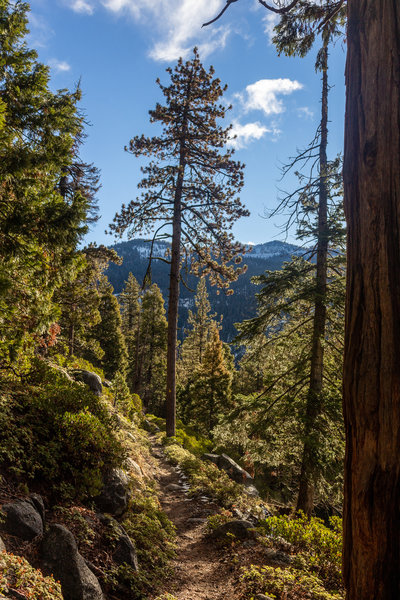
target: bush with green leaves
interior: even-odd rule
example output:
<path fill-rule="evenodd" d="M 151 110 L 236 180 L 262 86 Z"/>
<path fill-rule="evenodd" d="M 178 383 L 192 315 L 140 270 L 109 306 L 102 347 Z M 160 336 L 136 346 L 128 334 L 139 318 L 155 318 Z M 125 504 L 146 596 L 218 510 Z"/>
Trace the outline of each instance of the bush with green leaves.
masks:
<path fill-rule="evenodd" d="M 29 481 L 46 481 L 49 490 L 70 498 L 83 498 L 96 495 L 101 488 L 103 476 L 106 471 L 122 465 L 125 455 L 125 451 L 115 432 L 116 428 L 108 407 L 84 385 L 68 380 L 63 373 L 45 366 L 41 365 L 29 385 L 16 384 L 0 393 L 0 464 L 18 480 Z"/>
<path fill-rule="evenodd" d="M 119 412 L 132 421 L 142 410 L 142 403 L 139 394 L 131 393 L 127 384 L 124 374 L 118 371 L 115 376 L 112 383 L 113 403 Z"/>
<path fill-rule="evenodd" d="M 51 577 L 45 577 L 40 570 L 34 568 L 22 557 L 4 552 L 0 552 L 0 594 L 15 598 L 17 592 L 19 597 L 29 598 L 31 600 L 63 600 L 60 584 Z M 12 589 L 13 593 L 9 593 Z"/>
<path fill-rule="evenodd" d="M 262 523 L 260 530 L 267 534 L 272 540 L 282 538 L 291 544 L 298 557 L 299 561 L 306 565 L 307 569 L 318 575 L 329 589 L 336 589 L 342 586 L 341 566 L 342 560 L 342 523 L 340 517 L 330 517 L 328 528 L 320 518 L 309 518 L 301 513 L 292 518 L 286 515 L 270 517 Z"/>
<path fill-rule="evenodd" d="M 192 428 L 186 425 L 180 420 L 178 419 L 176 423 L 176 435 L 172 438 L 166 438 L 164 435 L 163 443 L 177 443 L 196 456 L 200 456 L 212 448 L 212 442 L 206 438 L 200 435 Z M 165 419 L 148 414 L 146 416 L 149 421 L 156 424 L 164 433 L 166 429 Z"/>
<path fill-rule="evenodd" d="M 339 592 L 331 592 L 326 590 L 321 580 L 315 575 L 293 568 L 275 568 L 267 566 L 261 567 L 252 565 L 250 568 L 243 568 L 241 579 L 245 587 L 245 596 L 246 600 L 251 600 L 257 593 L 262 593 L 275 600 L 343 600 L 344 596 Z"/>
<path fill-rule="evenodd" d="M 175 554 L 175 527 L 161 509 L 154 489 L 147 487 L 132 499 L 129 510 L 126 514 L 122 523 L 125 531 L 134 542 L 136 547 L 140 569 L 138 573 L 127 565 L 114 565 L 107 571 L 106 582 L 114 590 L 120 589 L 121 584 L 130 592 L 126 592 L 132 600 L 141 600 L 148 597 L 149 593 L 154 592 L 171 571 L 170 563 Z M 114 529 L 111 523 L 107 534 L 112 544 L 120 535 L 120 529 Z"/>
<path fill-rule="evenodd" d="M 173 464 L 178 465 L 187 476 L 190 483 L 190 495 L 197 495 L 205 493 L 209 496 L 221 506 L 227 508 L 237 507 L 246 510 L 252 509 L 256 512 L 260 503 L 259 500 L 251 497 L 245 492 L 244 486 L 232 481 L 227 474 L 219 469 L 214 464 L 203 461 L 192 454 L 192 453 L 173 442 L 168 442 L 165 448 L 165 453 L 167 457 Z"/>

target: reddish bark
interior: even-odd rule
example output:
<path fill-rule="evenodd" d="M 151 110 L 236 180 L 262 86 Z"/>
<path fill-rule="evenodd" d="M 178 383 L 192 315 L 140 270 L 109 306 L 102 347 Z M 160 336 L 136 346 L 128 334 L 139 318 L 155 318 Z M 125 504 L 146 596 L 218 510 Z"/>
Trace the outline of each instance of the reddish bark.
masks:
<path fill-rule="evenodd" d="M 347 91 L 344 176 L 345 188 L 345 208 L 348 227 L 348 269 L 344 374 L 344 412 L 347 444 L 345 466 L 344 541 L 344 576 L 348 597 L 352 600 L 394 600 L 400 597 L 400 300 L 400 6 L 398 0 L 348 0 L 348 55 L 346 73 Z"/>

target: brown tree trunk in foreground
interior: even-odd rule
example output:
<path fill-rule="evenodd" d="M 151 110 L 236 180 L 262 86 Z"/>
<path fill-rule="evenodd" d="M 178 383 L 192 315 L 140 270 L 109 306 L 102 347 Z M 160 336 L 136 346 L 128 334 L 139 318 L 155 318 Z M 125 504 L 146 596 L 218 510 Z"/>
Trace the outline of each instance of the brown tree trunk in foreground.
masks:
<path fill-rule="evenodd" d="M 344 527 L 344 576 L 348 600 L 397 600 L 400 596 L 400 7 L 399 0 L 348 0 L 348 55 L 346 72 L 347 94 L 344 176 L 345 186 L 345 208 L 348 227 L 348 254 L 345 356 L 344 365 L 344 410 L 346 437 Z"/>
<path fill-rule="evenodd" d="M 304 441 L 302 461 L 299 485 L 299 492 L 296 509 L 310 516 L 314 508 L 314 484 L 315 476 L 318 465 L 315 454 L 318 443 L 317 421 L 322 411 L 323 372 L 324 368 L 324 342 L 326 326 L 326 312 L 328 241 L 329 237 L 328 226 L 328 199 L 327 178 L 328 162 L 327 158 L 328 126 L 328 51 L 325 45 L 323 63 L 321 113 L 320 129 L 319 164 L 320 173 L 318 207 L 318 227 L 314 314 L 309 388 L 308 392 L 304 433 Z"/>

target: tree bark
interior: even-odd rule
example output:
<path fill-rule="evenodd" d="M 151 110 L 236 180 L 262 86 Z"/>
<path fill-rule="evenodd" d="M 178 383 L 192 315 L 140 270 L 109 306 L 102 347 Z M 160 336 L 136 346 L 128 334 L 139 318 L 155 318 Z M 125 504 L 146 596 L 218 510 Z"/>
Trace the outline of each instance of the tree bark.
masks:
<path fill-rule="evenodd" d="M 181 248 L 181 203 L 183 187 L 183 179 L 185 166 L 184 145 L 181 149 L 180 163 L 175 192 L 172 241 L 171 246 L 171 256 L 170 279 L 168 306 L 167 352 L 167 379 L 166 402 L 166 433 L 167 437 L 171 437 L 175 436 L 176 430 L 176 357 L 179 292 Z"/>
<path fill-rule="evenodd" d="M 344 577 L 348 598 L 352 600 L 394 600 L 400 597 L 400 308 L 400 8 L 398 0 L 348 0 L 348 54 L 346 72 L 347 85 L 344 170 L 345 209 L 348 226 L 348 251 L 344 386 L 344 412 L 346 435 L 344 523 Z"/>
<path fill-rule="evenodd" d="M 310 515 L 314 508 L 314 482 L 317 463 L 315 452 L 318 442 L 318 426 L 317 421 L 322 411 L 323 370 L 324 366 L 324 342 L 326 326 L 327 263 L 329 234 L 328 229 L 328 200 L 327 177 L 328 166 L 327 155 L 328 131 L 328 83 L 327 64 L 328 52 L 325 45 L 323 61 L 321 113 L 320 130 L 319 163 L 320 174 L 319 181 L 317 250 L 316 267 L 315 296 L 311 359 L 310 370 L 310 381 L 307 399 L 304 433 L 304 441 L 302 461 L 299 485 L 299 492 L 296 510 Z"/>

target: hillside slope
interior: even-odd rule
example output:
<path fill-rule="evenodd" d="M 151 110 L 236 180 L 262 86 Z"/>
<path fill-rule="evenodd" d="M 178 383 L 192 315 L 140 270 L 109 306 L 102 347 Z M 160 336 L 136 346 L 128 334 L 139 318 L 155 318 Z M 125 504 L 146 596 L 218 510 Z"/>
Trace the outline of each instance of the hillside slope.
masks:
<path fill-rule="evenodd" d="M 307 251 L 303 248 L 280 241 L 274 241 L 253 246 L 251 252 L 245 255 L 244 262 L 247 266 L 247 272 L 231 285 L 235 293 L 231 296 L 227 296 L 214 288 L 209 288 L 209 293 L 212 310 L 217 314 L 217 318 L 223 317 L 222 339 L 227 342 L 231 341 L 236 334 L 235 323 L 251 318 L 256 314 L 256 300 L 257 286 L 251 283 L 251 278 L 262 273 L 267 270 L 275 270 L 280 269 L 283 263 L 290 260 L 293 255 L 302 255 Z M 131 271 L 141 285 L 148 266 L 148 260 L 150 252 L 150 243 L 140 239 L 115 244 L 111 247 L 124 259 L 121 266 L 111 264 L 106 274 L 110 280 L 116 293 L 120 293 Z M 188 290 L 185 286 L 181 284 L 178 337 L 182 337 L 184 328 L 187 322 L 188 310 L 194 308 L 194 293 Z M 166 301 L 168 297 L 168 282 L 169 266 L 162 261 L 154 260 L 151 269 L 151 281 L 159 286 Z M 153 255 L 163 257 L 169 245 L 164 242 L 159 242 L 155 245 Z M 190 275 L 186 278 L 190 288 L 194 290 L 197 284 L 196 278 Z"/>

